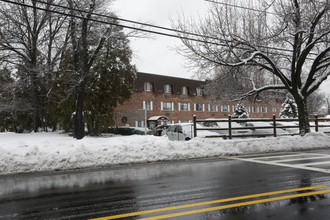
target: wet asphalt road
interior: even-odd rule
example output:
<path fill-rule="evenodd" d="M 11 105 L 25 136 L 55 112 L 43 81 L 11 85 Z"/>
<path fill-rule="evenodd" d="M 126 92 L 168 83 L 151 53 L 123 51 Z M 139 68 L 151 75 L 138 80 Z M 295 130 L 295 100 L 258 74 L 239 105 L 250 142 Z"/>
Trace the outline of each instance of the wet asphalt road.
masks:
<path fill-rule="evenodd" d="M 210 201 L 276 191 L 321 185 L 330 186 L 330 174 L 326 173 L 290 167 L 271 165 L 224 158 L 160 163 L 152 163 L 144 165 L 136 165 L 94 170 L 63 172 L 40 174 L 0 176 L 0 219 L 88 219 L 134 212 Z M 241 206 L 219 210 L 179 216 L 170 219 L 204 220 L 215 219 L 298 219 L 330 219 L 330 194 L 315 195 Z M 133 216 L 119 219 L 136 219 L 178 212 L 219 206 L 219 204 L 209 204 L 200 207 L 196 207 L 180 210 L 175 210 L 158 213 Z M 330 151 L 310 151 L 329 156 Z M 241 200 L 223 203 L 224 205 L 242 202 L 247 200 Z M 308 190 L 305 192 L 312 192 L 315 190 Z"/>

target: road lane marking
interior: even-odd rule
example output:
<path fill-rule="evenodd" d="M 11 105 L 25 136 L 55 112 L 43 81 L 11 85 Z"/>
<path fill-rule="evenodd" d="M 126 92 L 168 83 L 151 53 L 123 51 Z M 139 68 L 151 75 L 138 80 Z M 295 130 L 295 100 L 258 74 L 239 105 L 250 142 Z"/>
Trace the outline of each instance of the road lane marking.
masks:
<path fill-rule="evenodd" d="M 317 162 L 305 163 L 297 164 L 295 165 L 304 166 L 310 166 L 317 165 L 315 166 L 319 165 L 323 165 L 328 164 L 330 163 L 330 161 L 320 161 L 322 162 Z"/>
<path fill-rule="evenodd" d="M 314 167 L 310 167 L 297 164 L 295 164 L 279 163 L 272 161 L 263 161 L 259 160 L 256 158 L 249 158 L 231 157 L 221 157 L 224 158 L 234 160 L 238 160 L 242 161 L 258 163 L 271 165 L 278 166 L 294 168 L 298 169 L 302 169 L 307 170 L 320 172 L 329 174 L 330 172 L 330 170 L 329 169 L 325 169 Z M 303 159 L 307 159 L 309 158 L 305 158 Z"/>
<path fill-rule="evenodd" d="M 307 158 L 310 156 L 315 155 L 320 156 L 320 154 L 316 153 L 295 153 L 297 154 L 281 155 L 276 155 L 270 154 L 274 156 L 270 156 L 268 153 L 268 156 L 260 157 L 254 157 L 252 158 L 258 160 L 261 159 L 268 159 L 277 158 L 288 157 L 292 157 L 307 156 Z M 246 158 L 249 159 L 253 159 L 251 158 Z"/>
<path fill-rule="evenodd" d="M 140 218 L 140 220 L 157 220 L 170 218 L 184 216 L 194 214 L 204 213 L 206 212 L 215 211 L 232 208 L 257 204 L 276 201 L 289 199 L 308 196 L 316 195 L 321 194 L 325 194 L 330 193 L 330 190 L 325 190 L 321 191 L 311 192 L 292 195 L 276 197 L 271 198 L 252 201 L 237 203 L 233 204 L 214 207 L 182 212 L 163 215 L 144 218 Z"/>
<path fill-rule="evenodd" d="M 272 153 L 272 155 L 276 155 L 281 156 L 281 155 L 283 156 L 287 156 L 301 154 L 301 152 L 276 152 Z M 270 154 L 268 153 L 258 153 L 256 154 L 251 154 L 241 155 L 241 157 L 250 157 L 257 156 L 261 156 L 265 155 L 266 156 Z"/>
<path fill-rule="evenodd" d="M 316 185 L 318 186 L 314 186 L 283 190 L 270 192 L 255 194 L 243 196 L 229 198 L 223 199 L 204 202 L 175 206 L 169 207 L 150 210 L 135 212 L 116 215 L 97 218 L 89 219 L 92 220 L 107 220 L 116 219 L 141 215 L 148 214 L 156 213 L 166 211 L 188 208 L 205 205 L 227 202 L 247 199 L 259 197 L 274 195 L 287 193 L 296 192 L 307 190 L 313 190 L 322 188 L 326 188 L 329 186 L 321 185 Z"/>
<path fill-rule="evenodd" d="M 330 158 L 330 155 L 323 155 L 321 156 L 314 157 L 302 158 L 289 159 L 277 160 L 272 160 L 272 162 L 277 163 L 289 162 L 293 161 L 306 160 L 312 160 L 323 159 Z"/>

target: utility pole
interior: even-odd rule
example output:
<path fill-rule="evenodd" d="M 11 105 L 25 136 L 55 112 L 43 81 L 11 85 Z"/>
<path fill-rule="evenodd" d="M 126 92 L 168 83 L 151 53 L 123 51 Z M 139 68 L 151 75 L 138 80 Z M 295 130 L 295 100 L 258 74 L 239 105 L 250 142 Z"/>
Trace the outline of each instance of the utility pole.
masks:
<path fill-rule="evenodd" d="M 327 104 L 327 114 L 330 115 L 330 109 L 329 98 L 326 98 Z"/>

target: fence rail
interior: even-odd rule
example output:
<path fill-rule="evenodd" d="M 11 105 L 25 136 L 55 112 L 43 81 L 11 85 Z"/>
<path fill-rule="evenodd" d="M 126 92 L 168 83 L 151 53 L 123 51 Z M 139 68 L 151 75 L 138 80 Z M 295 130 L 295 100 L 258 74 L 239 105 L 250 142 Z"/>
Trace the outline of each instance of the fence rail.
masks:
<path fill-rule="evenodd" d="M 197 131 L 200 130 L 214 131 L 219 132 L 219 135 L 210 135 L 205 137 L 212 138 L 217 137 L 233 139 L 231 138 L 236 137 L 257 137 L 274 136 L 274 137 L 286 135 L 294 135 L 298 134 L 299 125 L 287 125 L 282 123 L 289 122 L 299 122 L 299 119 L 287 119 L 277 118 L 274 114 L 272 118 L 263 118 L 253 119 L 249 118 L 239 119 L 235 118 L 234 120 L 230 115 L 227 119 L 201 120 L 197 120 L 196 116 L 193 117 L 193 127 L 194 137 L 197 137 L 198 133 Z M 321 118 L 316 115 L 309 119 L 314 124 L 310 124 L 310 127 L 315 129 L 315 132 L 318 132 L 320 128 L 329 128 L 329 131 L 326 131 L 326 133 L 330 133 L 330 118 Z M 219 123 L 224 123 L 229 127 L 200 127 L 196 125 L 206 123 L 208 124 L 213 123 Z M 254 126 L 251 122 L 266 122 L 270 125 L 260 126 Z M 296 129 L 298 132 L 289 132 L 290 129 Z M 320 124 L 320 122 L 326 122 L 326 124 Z M 245 130 L 252 132 L 241 132 Z M 225 131 L 227 133 L 221 133 L 221 131 Z M 261 132 L 266 130 L 265 129 L 269 130 L 266 132 Z M 235 122 L 238 124 L 233 124 Z M 269 128 L 271 131 L 270 133 Z"/>

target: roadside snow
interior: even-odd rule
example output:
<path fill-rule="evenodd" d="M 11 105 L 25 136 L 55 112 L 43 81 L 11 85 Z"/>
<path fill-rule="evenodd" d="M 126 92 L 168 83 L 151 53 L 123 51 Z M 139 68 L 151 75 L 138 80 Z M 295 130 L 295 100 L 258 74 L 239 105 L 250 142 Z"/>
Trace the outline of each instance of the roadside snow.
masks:
<path fill-rule="evenodd" d="M 232 155 L 271 152 L 312 149 L 315 148 L 330 148 L 330 136 L 320 133 L 312 133 L 305 136 L 306 137 L 293 136 L 273 138 L 239 139 L 230 140 L 195 138 L 188 142 L 169 141 L 166 137 L 144 136 L 136 135 L 132 136 L 98 137 L 86 137 L 82 140 L 77 141 L 65 134 L 49 133 L 15 134 L 16 133 L 0 133 L 0 174 L 61 170 L 92 167 L 98 167 L 122 164 L 139 163 L 158 161 L 188 159 L 192 158 L 213 157 L 225 155 Z"/>

